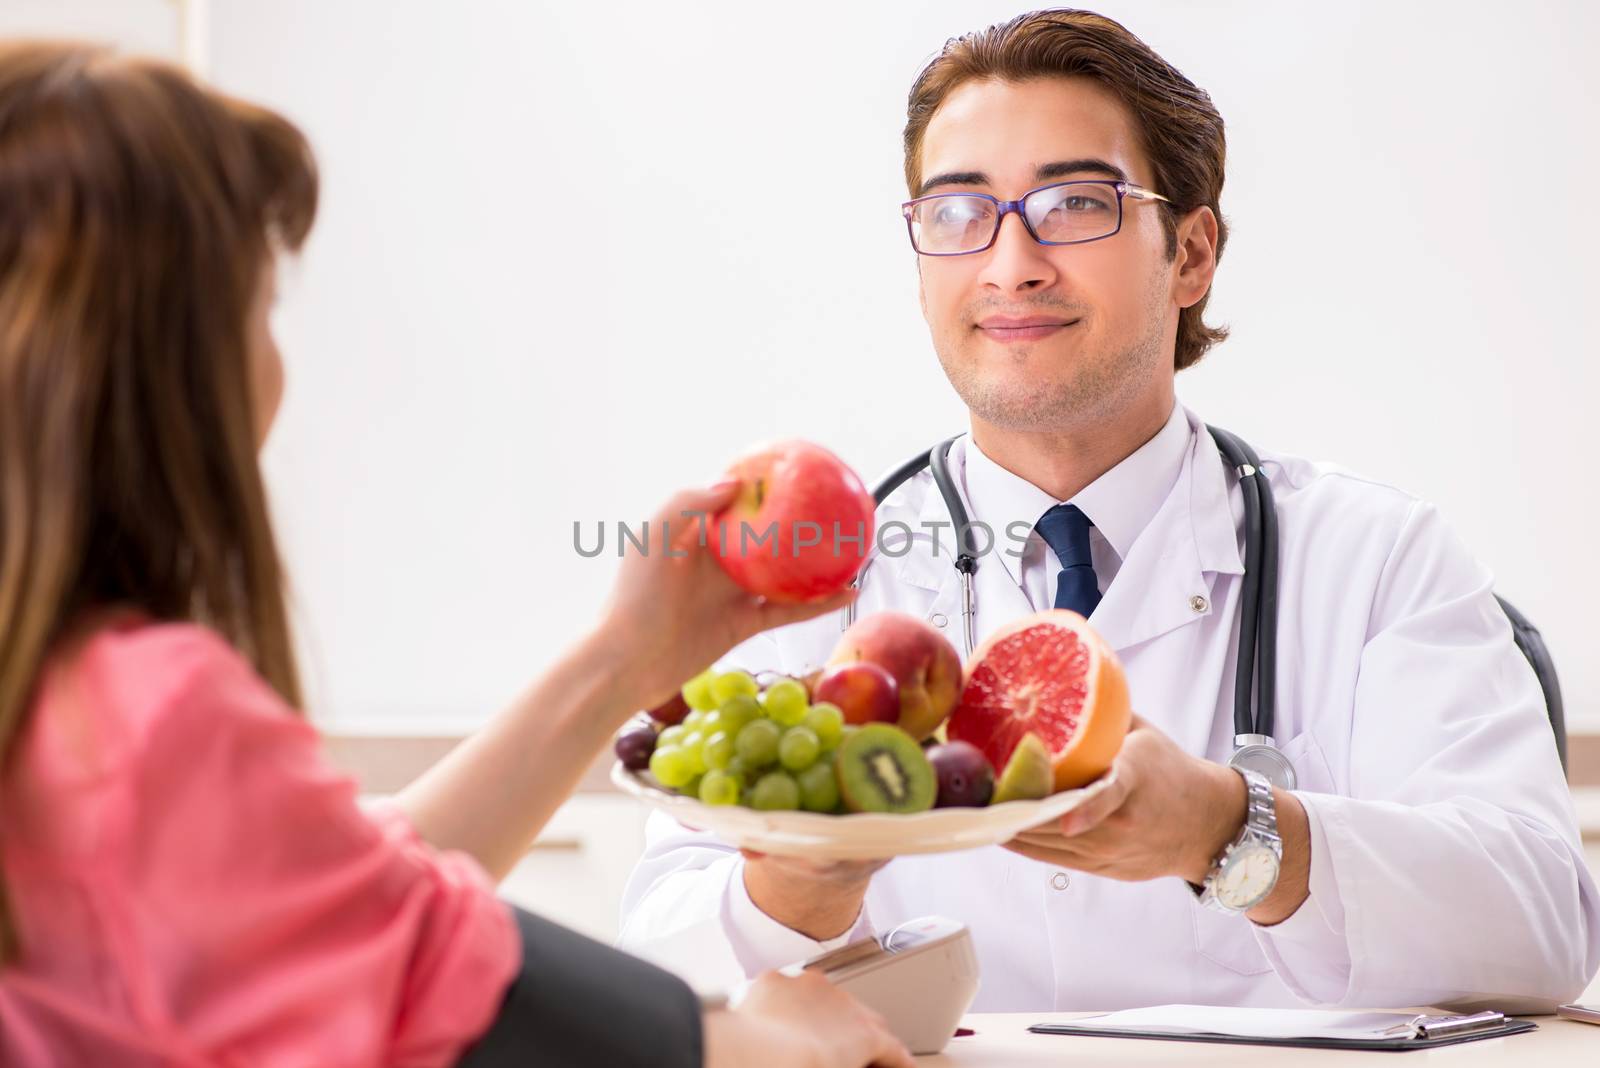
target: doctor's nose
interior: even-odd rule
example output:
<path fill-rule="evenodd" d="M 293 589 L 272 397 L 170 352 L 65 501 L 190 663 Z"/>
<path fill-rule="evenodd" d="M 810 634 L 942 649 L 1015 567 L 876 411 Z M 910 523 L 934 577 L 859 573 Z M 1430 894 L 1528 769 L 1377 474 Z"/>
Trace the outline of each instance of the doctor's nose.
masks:
<path fill-rule="evenodd" d="M 1058 271 L 1047 255 L 1048 249 L 1035 241 L 1026 229 L 1019 214 L 1009 211 L 1002 219 L 993 246 L 983 254 L 985 261 L 979 279 L 981 285 L 994 287 L 1006 294 L 1050 288 L 1058 279 Z"/>

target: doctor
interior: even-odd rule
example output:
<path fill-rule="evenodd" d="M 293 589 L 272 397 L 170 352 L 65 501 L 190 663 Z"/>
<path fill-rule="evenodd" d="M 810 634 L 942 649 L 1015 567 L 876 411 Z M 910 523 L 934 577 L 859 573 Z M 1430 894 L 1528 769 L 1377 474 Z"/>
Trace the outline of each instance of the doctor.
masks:
<path fill-rule="evenodd" d="M 623 946 L 709 980 L 751 975 L 927 913 L 956 917 L 971 927 L 982 963 L 981 1011 L 1108 1009 L 1158 1003 L 1403 1005 L 1484 1001 L 1511 1007 L 1575 997 L 1600 967 L 1600 897 L 1587 871 L 1539 687 L 1493 597 L 1491 578 L 1426 502 L 1339 468 L 1269 453 L 1264 460 L 1280 526 L 1277 743 L 1297 775 L 1293 791 L 1249 782 L 1226 764 L 1232 751 L 1235 647 L 1242 586 L 1242 493 L 1199 418 L 1176 402 L 1173 378 L 1225 335 L 1201 319 L 1222 246 L 1223 123 L 1207 95 L 1117 23 L 1085 12 L 1038 12 L 949 43 L 912 86 L 905 137 L 910 223 L 925 315 L 942 368 L 970 411 L 970 435 L 954 444 L 949 463 L 970 515 L 996 531 L 1031 530 L 1020 552 L 1001 537 L 976 572 L 976 634 L 1053 605 L 1082 610 L 1123 659 L 1139 718 L 1092 803 L 1003 847 L 858 865 L 754 856 L 656 815 L 624 900 Z M 879 526 L 902 522 L 912 533 L 864 569 L 858 611 L 911 611 L 960 640 L 961 589 L 947 513 L 926 471 L 879 509 Z M 758 635 L 733 654 L 735 664 L 799 674 L 823 663 L 840 635 L 836 617 Z M 1337 241 L 1385 191 L 1353 174 L 1339 203 L 1306 206 L 1318 234 Z M 1273 821 L 1281 841 L 1258 884 L 1224 892 L 1218 862 L 1230 845 L 1260 845 Z"/>

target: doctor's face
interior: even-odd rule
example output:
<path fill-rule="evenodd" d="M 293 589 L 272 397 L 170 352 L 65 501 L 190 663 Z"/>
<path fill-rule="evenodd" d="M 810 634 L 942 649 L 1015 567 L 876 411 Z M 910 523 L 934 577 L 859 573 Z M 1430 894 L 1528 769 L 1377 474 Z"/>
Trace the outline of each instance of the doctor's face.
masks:
<path fill-rule="evenodd" d="M 1169 404 L 1180 298 L 1192 304 L 1205 290 L 1190 295 L 1181 284 L 1180 262 L 1168 258 L 1159 202 L 1125 199 L 1121 227 L 1114 236 L 1081 244 L 1045 246 L 1035 242 L 1014 213 L 1005 215 L 992 248 L 950 257 L 918 256 L 921 302 L 945 374 L 975 417 L 998 427 L 1026 431 L 1060 431 L 1087 428 L 1123 417 Z M 1010 201 L 1039 186 L 1075 179 L 1124 178 L 1156 192 L 1131 113 L 1100 84 L 1081 78 L 1046 78 L 1015 84 L 989 80 L 969 82 L 952 92 L 930 121 L 922 144 L 920 196 L 938 192 L 982 192 Z"/>

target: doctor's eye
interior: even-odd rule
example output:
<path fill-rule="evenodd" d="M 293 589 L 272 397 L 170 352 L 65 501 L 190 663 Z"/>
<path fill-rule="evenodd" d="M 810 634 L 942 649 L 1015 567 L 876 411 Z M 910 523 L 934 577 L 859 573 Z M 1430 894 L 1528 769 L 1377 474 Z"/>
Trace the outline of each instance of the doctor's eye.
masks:
<path fill-rule="evenodd" d="M 1026 209 L 1029 219 L 1040 238 L 1046 241 L 1075 241 L 1097 238 L 1115 230 L 1118 218 L 1118 205 L 1112 188 L 1093 183 L 1084 183 L 1044 190 L 1029 199 Z"/>
<path fill-rule="evenodd" d="M 1109 210 L 1109 205 L 1105 199 L 1083 194 L 1076 194 L 1066 198 L 1058 204 L 1054 210 L 1070 213 L 1079 213 Z"/>
<path fill-rule="evenodd" d="M 1114 207 L 1112 201 L 1093 193 L 1076 192 L 1065 195 L 1049 206 L 1040 219 L 1044 223 L 1058 222 L 1070 218 L 1094 217 L 1114 214 Z"/>
<path fill-rule="evenodd" d="M 971 223 L 985 221 L 992 213 L 992 209 L 988 202 L 971 198 L 953 197 L 931 202 L 924 206 L 930 209 L 924 212 L 924 224 L 944 228 L 958 228 Z"/>

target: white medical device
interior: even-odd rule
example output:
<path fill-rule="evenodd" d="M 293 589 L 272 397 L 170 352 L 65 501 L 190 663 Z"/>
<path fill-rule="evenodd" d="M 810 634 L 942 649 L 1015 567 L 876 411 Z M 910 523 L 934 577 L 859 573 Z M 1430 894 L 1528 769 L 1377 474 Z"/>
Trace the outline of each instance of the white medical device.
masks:
<path fill-rule="evenodd" d="M 890 1030 L 915 1054 L 938 1053 L 946 1046 L 975 998 L 979 984 L 979 968 L 970 933 L 963 924 L 947 918 L 932 916 L 911 920 L 878 937 L 860 940 L 807 961 L 800 968 L 821 971 L 831 982 L 883 1016 Z"/>

